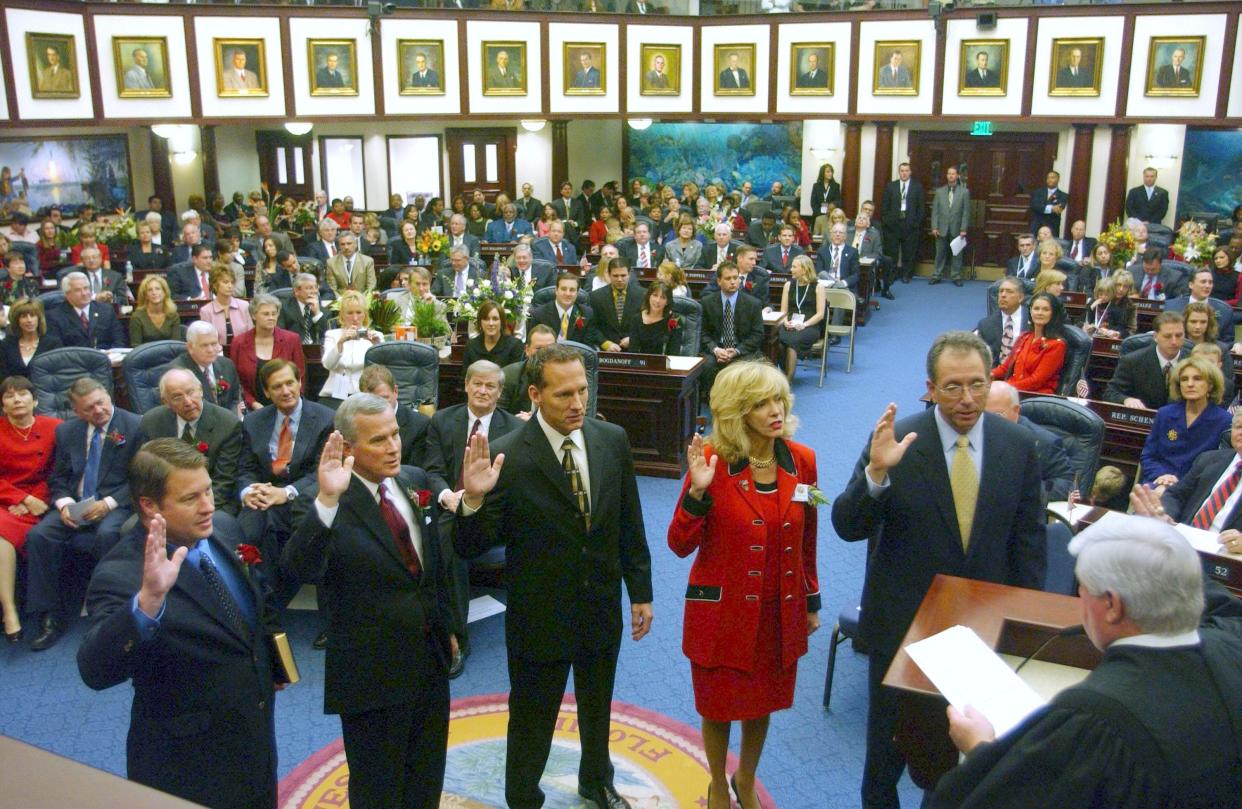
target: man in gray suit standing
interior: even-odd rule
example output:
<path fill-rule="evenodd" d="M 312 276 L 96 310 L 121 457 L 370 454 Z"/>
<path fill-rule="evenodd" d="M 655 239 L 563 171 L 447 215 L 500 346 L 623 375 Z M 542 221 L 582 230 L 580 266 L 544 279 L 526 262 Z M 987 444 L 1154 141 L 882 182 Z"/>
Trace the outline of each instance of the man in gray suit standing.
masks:
<path fill-rule="evenodd" d="M 962 252 L 954 256 L 949 243 L 959 236 L 966 237 L 967 215 L 970 203 L 969 191 L 958 183 L 958 171 L 954 165 L 946 169 L 946 183 L 935 191 L 932 209 L 932 234 L 936 241 L 935 272 L 929 284 L 936 284 L 944 280 L 947 266 L 951 264 L 951 277 L 955 286 L 961 287 Z"/>

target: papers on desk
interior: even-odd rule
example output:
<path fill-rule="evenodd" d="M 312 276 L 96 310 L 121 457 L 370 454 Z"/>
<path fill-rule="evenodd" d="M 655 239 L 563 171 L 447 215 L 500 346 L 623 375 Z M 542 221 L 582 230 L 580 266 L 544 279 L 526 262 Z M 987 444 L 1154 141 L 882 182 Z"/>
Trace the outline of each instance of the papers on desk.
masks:
<path fill-rule="evenodd" d="M 969 627 L 957 625 L 930 637 L 907 646 L 905 650 L 942 695 L 959 711 L 970 705 L 986 717 L 1000 737 L 1046 703 L 1031 686 L 1025 682 Z"/>
<path fill-rule="evenodd" d="M 470 600 L 467 622 L 472 623 L 505 611 L 505 605 L 489 595 L 484 595 Z"/>
<path fill-rule="evenodd" d="M 688 371 L 701 361 L 701 356 L 680 356 L 670 355 L 668 358 L 668 366 L 669 370 L 680 371 Z"/>
<path fill-rule="evenodd" d="M 950 248 L 953 256 L 957 256 L 964 250 L 967 245 L 967 239 L 963 236 L 959 235 L 959 236 L 950 241 Z"/>
<path fill-rule="evenodd" d="M 783 320 L 785 316 L 778 310 L 772 310 L 766 307 L 763 313 L 764 326 L 771 326 L 780 324 Z"/>
<path fill-rule="evenodd" d="M 1196 551 L 1214 554 L 1223 554 L 1223 548 L 1220 542 L 1218 533 L 1213 531 L 1200 529 L 1179 523 L 1173 526 L 1189 543 Z"/>

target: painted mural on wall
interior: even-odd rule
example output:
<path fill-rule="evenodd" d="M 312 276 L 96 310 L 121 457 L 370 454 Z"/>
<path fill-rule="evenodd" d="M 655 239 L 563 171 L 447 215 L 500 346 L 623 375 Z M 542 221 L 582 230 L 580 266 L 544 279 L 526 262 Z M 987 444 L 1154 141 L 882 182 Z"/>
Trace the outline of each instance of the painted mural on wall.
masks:
<path fill-rule="evenodd" d="M 132 187 L 126 136 L 122 135 L 102 136 L 63 138 L 43 138 L 36 140 L 0 139 L 0 217 L 21 210 L 36 212 L 53 205 L 72 211 L 87 203 L 102 211 L 132 207 Z"/>
<path fill-rule="evenodd" d="M 1189 127 L 1186 132 L 1177 207 L 1177 221 L 1193 214 L 1211 211 L 1223 217 L 1230 216 L 1235 206 L 1242 203 L 1242 130 L 1219 130 Z"/>
<path fill-rule="evenodd" d="M 728 189 L 739 188 L 744 180 L 752 181 L 756 194 L 765 195 L 773 182 L 781 182 L 787 190 L 795 188 L 801 181 L 802 147 L 802 125 L 799 121 L 785 124 L 681 123 L 655 123 L 645 130 L 630 130 L 628 142 L 629 175 L 652 187 L 657 181 L 669 184 L 679 193 L 682 183 L 693 182 L 702 187 L 707 183 L 722 181 Z"/>

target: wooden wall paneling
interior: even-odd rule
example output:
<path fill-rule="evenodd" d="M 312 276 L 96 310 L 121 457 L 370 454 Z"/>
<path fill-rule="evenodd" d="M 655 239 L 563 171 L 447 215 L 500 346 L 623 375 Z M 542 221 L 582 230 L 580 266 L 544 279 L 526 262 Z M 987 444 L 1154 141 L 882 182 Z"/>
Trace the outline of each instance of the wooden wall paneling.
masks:
<path fill-rule="evenodd" d="M 848 121 L 845 125 L 844 155 L 842 165 L 842 175 L 841 180 L 844 209 L 848 212 L 856 212 L 859 201 L 859 181 L 861 157 L 861 137 L 862 123 L 854 121 Z"/>
<path fill-rule="evenodd" d="M 550 110 L 550 103 L 552 78 L 549 70 L 541 68 L 540 73 L 542 78 L 541 85 L 541 113 L 547 115 Z M 540 22 L 539 31 L 541 46 L 541 54 L 545 65 L 551 65 L 549 48 L 550 44 L 549 24 L 546 19 Z M 528 65 L 527 71 L 529 76 L 530 70 Z"/>
<path fill-rule="evenodd" d="M 382 20 L 374 19 L 371 25 L 370 32 L 375 116 L 380 117 L 385 116 L 384 80 L 383 65 L 383 39 L 381 35 Z M 401 66 L 398 60 L 397 67 L 397 75 L 392 77 L 392 81 L 400 81 Z"/>
<path fill-rule="evenodd" d="M 700 66 L 702 47 L 701 27 L 696 25 L 693 29 L 693 37 L 690 57 L 693 65 L 692 74 L 693 78 L 692 85 L 692 100 L 691 111 L 696 114 L 700 112 L 700 103 L 702 91 L 702 72 Z"/>
<path fill-rule="evenodd" d="M 890 121 L 875 122 L 876 132 L 876 140 L 873 185 L 870 198 L 874 201 L 878 210 L 887 183 L 892 179 L 892 162 L 894 143 L 894 123 Z"/>
<path fill-rule="evenodd" d="M 1109 153 L 1108 171 L 1105 194 L 1103 217 L 1105 226 L 1123 217 L 1128 167 L 1130 124 L 1114 124 L 1112 128 L 1112 135 Z"/>
<path fill-rule="evenodd" d="M 157 135 L 148 128 L 148 133 L 154 192 L 162 201 L 164 210 L 175 213 L 179 209 L 175 195 L 175 189 L 173 184 L 169 152 L 167 140 Z M 135 199 L 135 209 L 139 201 Z"/>
<path fill-rule="evenodd" d="M 110 65 L 112 61 L 110 53 L 105 54 L 106 60 L 101 62 L 97 49 L 93 14 L 83 14 L 83 32 L 88 64 L 84 66 L 80 65 L 78 70 L 79 76 L 88 73 L 92 97 L 92 108 L 95 119 L 99 121 L 104 119 L 104 115 L 100 73 L 100 68 L 106 65 Z M 97 69 L 90 69 L 90 65 L 94 65 Z"/>
<path fill-rule="evenodd" d="M 1216 111 L 1216 117 L 1220 119 L 1226 118 L 1232 87 L 1232 82 L 1236 51 L 1236 44 L 1239 22 L 1239 15 L 1230 13 L 1227 17 Z"/>
<path fill-rule="evenodd" d="M 466 116 L 470 110 L 469 88 L 471 79 L 470 62 L 468 55 L 468 44 L 466 27 L 464 19 L 460 19 L 457 26 L 458 36 L 458 50 L 460 81 L 460 108 L 462 116 Z"/>
<path fill-rule="evenodd" d="M 201 126 L 200 131 L 200 137 L 202 152 L 202 166 L 205 196 L 210 200 L 211 195 L 220 192 L 217 150 L 215 136 L 215 126 Z"/>
<path fill-rule="evenodd" d="M 1133 56 L 1134 34 L 1135 23 L 1133 15 L 1127 15 L 1124 23 L 1121 52 L 1118 75 L 1118 89 L 1115 115 L 1119 118 L 1124 116 L 1127 109 L 1131 67 L 1131 60 Z M 1110 221 L 1107 215 L 1105 221 Z M 1114 144 L 1116 142 L 1114 130 Z"/>
<path fill-rule="evenodd" d="M 1094 133 L 1096 128 L 1094 124 L 1075 124 L 1073 149 L 1068 192 L 1069 198 L 1064 219 L 1064 230 L 1067 237 L 1072 223 L 1080 219 L 1085 221 L 1087 207 L 1093 152 Z"/>
<path fill-rule="evenodd" d="M 768 74 L 768 115 L 777 115 L 778 94 L 778 83 L 782 77 L 778 76 L 779 52 L 779 27 L 772 24 L 769 28 L 769 62 L 767 66 Z"/>
<path fill-rule="evenodd" d="M 1033 17 L 1028 19 L 1026 50 L 1022 101 L 1021 106 L 1021 115 L 1030 117 L 1032 109 L 1034 87 L 1039 78 L 1034 75 L 1034 66 L 1036 62 L 1037 50 L 1037 19 Z"/>
<path fill-rule="evenodd" d="M 283 15 L 280 19 L 280 35 L 283 58 L 282 62 L 285 102 L 285 113 L 288 119 L 293 120 L 296 116 L 296 92 L 294 82 L 292 60 L 294 56 L 291 45 L 290 18 Z"/>
<path fill-rule="evenodd" d="M 562 181 L 569 179 L 568 136 L 568 120 L 552 120 L 551 124 L 552 128 L 552 156 L 551 163 L 553 188 L 549 191 L 548 200 L 554 200 L 560 197 L 559 188 Z"/>
<path fill-rule="evenodd" d="M 627 114 L 628 101 L 627 92 L 628 84 L 627 80 L 628 72 L 628 56 L 627 27 L 624 23 L 618 26 L 618 67 L 617 71 L 618 105 L 618 111 L 623 117 Z M 623 123 L 623 129 L 626 128 Z"/>
<path fill-rule="evenodd" d="M 0 43 L 4 43 L 4 47 L 0 47 L 0 67 L 3 71 L 7 107 L 10 123 L 21 120 L 17 102 L 16 93 L 15 71 L 11 53 L 6 16 L 0 8 Z"/>
<path fill-rule="evenodd" d="M 861 22 L 856 20 L 851 27 L 851 45 L 850 54 L 855 67 L 859 64 L 860 58 L 859 50 L 861 39 Z M 849 80 L 848 85 L 848 97 L 847 108 L 849 116 L 857 114 L 858 94 L 858 80 Z M 835 81 L 841 81 L 855 77 L 857 71 L 840 71 L 835 74 Z M 870 77 L 859 79 L 868 82 Z"/>
<path fill-rule="evenodd" d="M 946 59 L 945 53 L 947 46 L 947 23 L 942 15 L 936 22 L 935 29 L 936 34 L 935 41 L 935 54 L 933 78 L 932 116 L 939 116 L 943 110 L 943 96 L 945 80 L 944 74 Z"/>
<path fill-rule="evenodd" d="M 184 31 L 187 65 L 196 67 L 187 71 L 190 93 L 191 114 L 196 119 L 202 119 L 202 104 L 201 100 L 204 83 L 200 81 L 198 66 L 197 44 L 192 15 L 186 14 L 184 18 Z M 208 86 L 212 85 L 214 77 L 208 77 Z"/>

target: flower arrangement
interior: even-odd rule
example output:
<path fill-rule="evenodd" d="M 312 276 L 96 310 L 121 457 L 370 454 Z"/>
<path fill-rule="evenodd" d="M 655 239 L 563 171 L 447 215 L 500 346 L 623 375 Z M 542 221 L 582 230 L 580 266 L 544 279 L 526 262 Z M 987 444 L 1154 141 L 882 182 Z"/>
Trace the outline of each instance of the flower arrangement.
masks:
<path fill-rule="evenodd" d="M 205 455 L 209 452 L 209 445 L 203 441 L 199 441 L 196 445 L 196 450 Z"/>
<path fill-rule="evenodd" d="M 446 301 L 449 313 L 458 321 L 473 321 L 477 316 L 479 308 L 484 301 L 491 300 L 500 306 L 505 316 L 506 322 L 512 326 L 518 323 L 527 315 L 534 292 L 534 286 L 523 282 L 519 276 L 511 276 L 492 282 L 479 282 L 469 278 L 465 281 L 465 290 L 461 296 Z"/>
<path fill-rule="evenodd" d="M 1206 227 L 1200 222 L 1193 220 L 1189 220 L 1183 223 L 1174 242 L 1169 251 L 1175 259 L 1197 267 L 1208 267 L 1210 259 L 1216 248 L 1216 234 L 1208 233 Z"/>
<path fill-rule="evenodd" d="M 1130 230 L 1119 220 L 1111 224 L 1099 237 L 1099 242 L 1107 246 L 1111 254 L 1113 267 L 1118 268 L 1127 265 L 1133 258 L 1136 246 L 1133 235 Z"/>
<path fill-rule="evenodd" d="M 137 239 L 136 224 L 132 209 L 117 209 L 114 216 L 101 217 L 97 220 L 98 228 L 97 235 L 98 241 L 105 244 L 111 249 L 122 247 Z"/>
<path fill-rule="evenodd" d="M 416 242 L 418 251 L 421 255 L 430 256 L 441 255 L 448 245 L 448 237 L 443 233 L 429 228 L 422 231 L 418 236 Z"/>
<path fill-rule="evenodd" d="M 698 234 L 704 237 L 709 243 L 714 238 L 715 228 L 720 224 L 729 222 L 728 216 L 717 209 L 713 209 L 710 213 L 698 217 L 696 221 L 696 227 Z"/>

